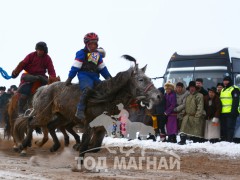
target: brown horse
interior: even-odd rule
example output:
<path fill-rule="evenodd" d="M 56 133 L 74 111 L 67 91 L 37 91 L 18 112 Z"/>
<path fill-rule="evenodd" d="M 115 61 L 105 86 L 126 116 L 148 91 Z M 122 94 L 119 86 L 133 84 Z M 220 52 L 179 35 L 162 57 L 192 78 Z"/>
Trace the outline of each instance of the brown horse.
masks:
<path fill-rule="evenodd" d="M 8 125 L 5 130 L 5 131 L 7 134 L 7 136 L 11 136 L 13 137 L 14 145 L 15 143 L 14 148 L 16 150 L 18 150 L 17 146 L 18 146 L 20 142 L 15 140 L 15 138 L 14 134 L 17 134 L 13 132 L 14 130 L 14 126 L 15 122 L 18 117 L 18 105 L 19 95 L 20 94 L 16 93 L 11 98 L 7 106 L 8 120 Z M 43 127 L 43 132 L 44 136 L 42 140 L 42 142 L 37 142 L 36 144 L 41 147 L 48 139 L 48 132 L 46 128 L 44 129 Z M 48 84 L 52 84 L 53 82 L 60 81 L 60 77 L 59 76 L 57 77 L 49 77 L 48 82 Z M 27 104 L 28 107 L 31 107 L 31 101 L 32 97 L 30 97 Z M 34 86 L 34 92 L 33 92 L 34 94 L 36 90 L 36 86 Z M 63 133 L 66 134 L 66 133 L 67 132 Z M 17 125 L 19 125 L 18 123 Z"/>
<path fill-rule="evenodd" d="M 27 125 L 29 117 L 19 116 L 15 121 L 13 129 L 13 135 L 15 142 L 16 145 L 19 145 L 16 147 L 15 146 L 15 151 L 19 151 L 21 150 L 21 155 L 26 155 L 27 151 L 27 149 L 25 148 L 23 149 L 19 149 L 18 147 L 19 146 L 21 146 L 22 142 L 23 141 L 28 129 L 27 130 Z M 64 145 L 67 146 L 69 145 L 69 137 L 67 133 L 66 134 L 66 130 L 71 133 L 74 137 L 77 143 L 74 148 L 75 149 L 79 148 L 78 147 L 77 145 L 80 144 L 80 139 L 79 135 L 75 133 L 75 132 L 72 128 L 68 127 L 58 127 L 58 128 L 62 133 L 64 136 Z M 37 133 L 43 133 L 43 137 L 42 140 L 39 140 L 34 143 L 39 147 L 43 146 L 48 140 L 48 131 L 47 127 L 42 127 L 41 132 L 40 132 L 36 130 Z M 31 144 L 28 145 L 31 146 Z"/>
<path fill-rule="evenodd" d="M 85 113 L 86 117 L 85 124 L 79 124 L 84 126 L 84 131 L 80 151 L 80 156 L 84 156 L 85 152 L 93 148 L 96 149 L 100 147 L 105 134 L 105 129 L 102 127 L 89 128 L 89 123 L 94 119 L 105 111 L 109 112 L 111 114 L 116 114 L 120 112 L 115 105 L 122 103 L 127 108 L 134 98 L 140 100 L 150 109 L 153 105 L 153 104 L 159 102 L 160 98 L 160 93 L 154 86 L 149 78 L 145 74 L 146 67 L 139 69 L 135 59 L 128 55 L 124 55 L 124 58 L 135 62 L 135 66 L 123 72 L 119 72 L 116 76 L 109 80 L 106 80 L 97 85 L 93 90 L 89 90 L 88 96 L 87 107 Z M 35 127 L 42 127 L 47 126 L 54 142 L 58 144 L 58 140 L 55 133 L 56 124 L 60 125 L 61 124 L 65 126 L 76 123 L 76 117 L 74 116 L 77 104 L 81 95 L 78 85 L 66 86 L 61 82 L 56 82 L 48 86 L 42 88 L 34 95 L 33 102 L 33 106 L 34 110 L 29 121 L 29 126 L 27 135 L 22 144 L 22 148 L 26 147 L 31 144 L 32 132 Z M 56 115 L 61 118 L 54 119 L 52 118 Z"/>

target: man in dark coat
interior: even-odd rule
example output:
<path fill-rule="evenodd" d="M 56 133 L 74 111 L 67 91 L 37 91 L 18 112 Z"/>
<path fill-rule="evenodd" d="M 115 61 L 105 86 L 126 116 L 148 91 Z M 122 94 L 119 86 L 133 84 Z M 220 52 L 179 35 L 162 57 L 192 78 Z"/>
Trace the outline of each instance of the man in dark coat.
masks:
<path fill-rule="evenodd" d="M 204 89 L 203 84 L 203 79 L 201 78 L 197 78 L 195 82 L 196 82 L 197 90 L 199 93 L 203 94 L 203 96 L 204 96 L 208 95 L 208 91 Z"/>
<path fill-rule="evenodd" d="M 220 137 L 220 122 L 219 120 L 222 108 L 221 102 L 219 97 L 217 94 L 217 89 L 214 87 L 212 87 L 208 89 L 208 95 L 204 97 L 204 107 L 206 114 L 205 119 L 206 121 L 204 138 L 208 140 L 213 143 L 219 141 Z"/>
<path fill-rule="evenodd" d="M 164 94 L 165 91 L 163 87 L 162 87 L 158 88 L 158 89 L 162 95 L 162 99 L 159 103 L 154 106 L 152 112 L 153 110 L 152 114 L 157 117 L 157 124 L 158 128 L 156 130 L 155 128 L 156 135 L 159 134 L 160 134 L 160 140 L 164 142 L 166 141 L 166 131 L 165 129 L 167 118 L 164 114 L 166 107 L 165 109 L 166 104 L 166 100 Z"/>
<path fill-rule="evenodd" d="M 5 92 L 6 88 L 6 87 L 1 86 L 0 89 L 0 124 L 3 124 L 4 120 L 6 123 L 6 110 L 7 104 L 11 96 L 12 95 Z"/>

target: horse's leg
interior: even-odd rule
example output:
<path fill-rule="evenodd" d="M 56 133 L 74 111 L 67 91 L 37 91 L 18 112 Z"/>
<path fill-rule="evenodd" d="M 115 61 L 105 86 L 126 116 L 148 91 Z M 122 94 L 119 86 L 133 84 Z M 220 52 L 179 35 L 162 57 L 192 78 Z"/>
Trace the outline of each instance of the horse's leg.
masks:
<path fill-rule="evenodd" d="M 70 125 L 66 126 L 66 130 L 72 135 L 73 135 L 73 136 L 75 139 L 76 143 L 73 147 L 73 149 L 77 150 L 77 152 L 80 148 L 80 136 L 73 130 L 73 126 L 75 126 L 71 123 Z"/>
<path fill-rule="evenodd" d="M 28 126 L 27 133 L 27 134 L 19 148 L 22 150 L 28 147 L 31 147 L 32 135 L 34 129 L 30 126 Z"/>
<path fill-rule="evenodd" d="M 85 154 L 88 149 L 89 143 L 91 139 L 92 133 L 92 129 L 90 127 L 86 127 L 88 128 L 84 128 L 86 129 L 82 136 L 82 141 L 79 153 L 79 157 L 81 158 L 81 164 L 83 163 L 83 159 Z"/>
<path fill-rule="evenodd" d="M 64 136 L 64 145 L 67 147 L 69 144 L 69 137 L 65 129 L 65 127 L 58 127 L 58 128 L 62 133 Z"/>
<path fill-rule="evenodd" d="M 60 116 L 55 116 L 53 120 L 52 118 L 52 121 L 47 125 L 49 132 L 52 137 L 54 143 L 52 147 L 50 149 L 51 152 L 53 152 L 57 151 L 60 147 L 61 146 L 55 131 L 58 128 L 56 127 L 60 127 L 64 126 L 62 124 L 62 118 L 58 117 Z"/>
<path fill-rule="evenodd" d="M 91 151 L 92 152 L 97 152 L 99 151 L 101 146 L 102 146 L 102 142 L 105 136 L 105 132 L 106 132 L 104 128 L 102 127 L 97 127 L 93 129 L 93 136 L 90 143 L 89 148 Z"/>
<path fill-rule="evenodd" d="M 42 147 L 48 140 L 48 131 L 47 127 L 43 126 L 45 127 L 42 127 L 43 135 L 43 137 L 41 141 L 36 141 L 35 143 L 38 147 Z"/>

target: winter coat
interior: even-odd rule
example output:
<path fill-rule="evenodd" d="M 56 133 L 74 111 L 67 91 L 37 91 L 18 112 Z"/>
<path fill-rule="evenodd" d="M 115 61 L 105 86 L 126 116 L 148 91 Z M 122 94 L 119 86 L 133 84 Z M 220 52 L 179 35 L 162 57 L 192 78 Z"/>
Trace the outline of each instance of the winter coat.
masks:
<path fill-rule="evenodd" d="M 205 127 L 204 138 L 209 140 L 212 139 L 219 139 L 220 137 L 220 124 L 219 119 L 222 107 L 221 102 L 217 94 L 212 100 L 211 100 L 208 95 L 204 97 L 204 108 L 206 113 L 205 120 Z M 213 117 L 218 119 L 218 122 L 212 122 Z"/>
<path fill-rule="evenodd" d="M 11 99 L 11 94 L 9 94 L 5 92 L 0 96 L 0 109 L 5 109 L 5 107 L 7 106 L 7 102 L 8 104 L 10 97 Z"/>
<path fill-rule="evenodd" d="M 159 116 L 160 115 L 164 115 L 165 110 L 166 106 L 165 108 L 166 104 L 166 99 L 164 95 L 162 98 L 162 99 L 158 104 L 154 105 L 152 111 L 152 115 Z"/>
<path fill-rule="evenodd" d="M 167 94 L 165 94 L 166 101 L 165 112 L 166 116 L 167 114 L 167 122 L 166 124 L 167 134 L 170 135 L 176 134 L 178 130 L 177 129 L 177 114 L 178 113 L 174 112 L 174 108 L 175 108 L 177 103 L 176 94 L 173 90 L 171 93 Z"/>
<path fill-rule="evenodd" d="M 175 112 L 177 112 L 177 119 L 178 119 L 182 120 L 183 118 L 185 106 L 186 97 L 189 95 L 189 91 L 185 91 L 184 89 L 183 93 L 180 94 L 176 93 L 177 103 L 177 105 L 174 109 Z"/>
<path fill-rule="evenodd" d="M 211 105 L 209 103 L 210 99 L 208 95 L 204 97 L 204 107 L 206 114 L 206 118 L 205 116 L 206 121 L 207 119 L 209 120 L 213 118 L 213 117 L 220 118 L 221 111 L 222 109 L 222 105 L 220 99 L 217 95 L 213 98 Z"/>
<path fill-rule="evenodd" d="M 40 58 L 37 54 L 37 52 L 33 52 L 31 53 L 25 57 L 25 58 L 21 63 L 21 69 L 19 70 L 24 70 L 28 73 L 32 75 L 41 75 L 47 77 L 47 76 L 45 75 L 47 71 L 50 76 L 56 77 L 56 75 L 54 67 L 51 59 L 49 55 L 47 54 L 45 54 L 41 57 Z"/>
<path fill-rule="evenodd" d="M 204 133 L 205 123 L 203 112 L 204 112 L 204 102 L 203 95 L 200 93 L 196 92 L 193 94 L 189 94 L 186 99 L 185 112 L 181 126 L 180 133 L 183 133 L 191 136 L 200 137 L 204 137 Z"/>
<path fill-rule="evenodd" d="M 208 91 L 206 90 L 202 87 L 197 91 L 202 94 L 204 95 L 202 96 L 204 96 L 208 95 Z"/>
<path fill-rule="evenodd" d="M 80 75 L 90 77 L 90 81 L 91 79 L 91 77 L 96 78 L 96 77 L 99 78 L 99 73 L 106 79 L 110 78 L 111 76 L 108 70 L 103 61 L 101 53 L 97 52 L 98 51 L 90 53 L 87 49 L 86 47 L 83 49 L 82 49 L 76 53 L 76 55 L 75 59 L 68 76 L 71 80 L 72 79 L 78 74 L 78 79 Z"/>

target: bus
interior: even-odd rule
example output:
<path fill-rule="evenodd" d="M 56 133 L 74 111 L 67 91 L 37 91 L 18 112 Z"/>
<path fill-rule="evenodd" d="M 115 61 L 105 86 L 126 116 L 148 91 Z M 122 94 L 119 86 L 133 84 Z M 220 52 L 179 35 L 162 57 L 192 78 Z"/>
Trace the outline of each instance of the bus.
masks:
<path fill-rule="evenodd" d="M 175 84 L 178 82 L 183 82 L 185 87 L 187 87 L 190 81 L 195 80 L 198 78 L 203 78 L 203 85 L 205 89 L 214 86 L 216 87 L 217 83 L 222 81 L 225 76 L 231 76 L 234 84 L 240 86 L 240 50 L 229 48 L 224 48 L 219 51 L 212 53 L 207 54 L 187 55 L 178 54 L 177 52 L 174 53 L 168 63 L 165 73 L 163 77 L 164 78 L 163 83 L 165 83 L 169 81 Z"/>

